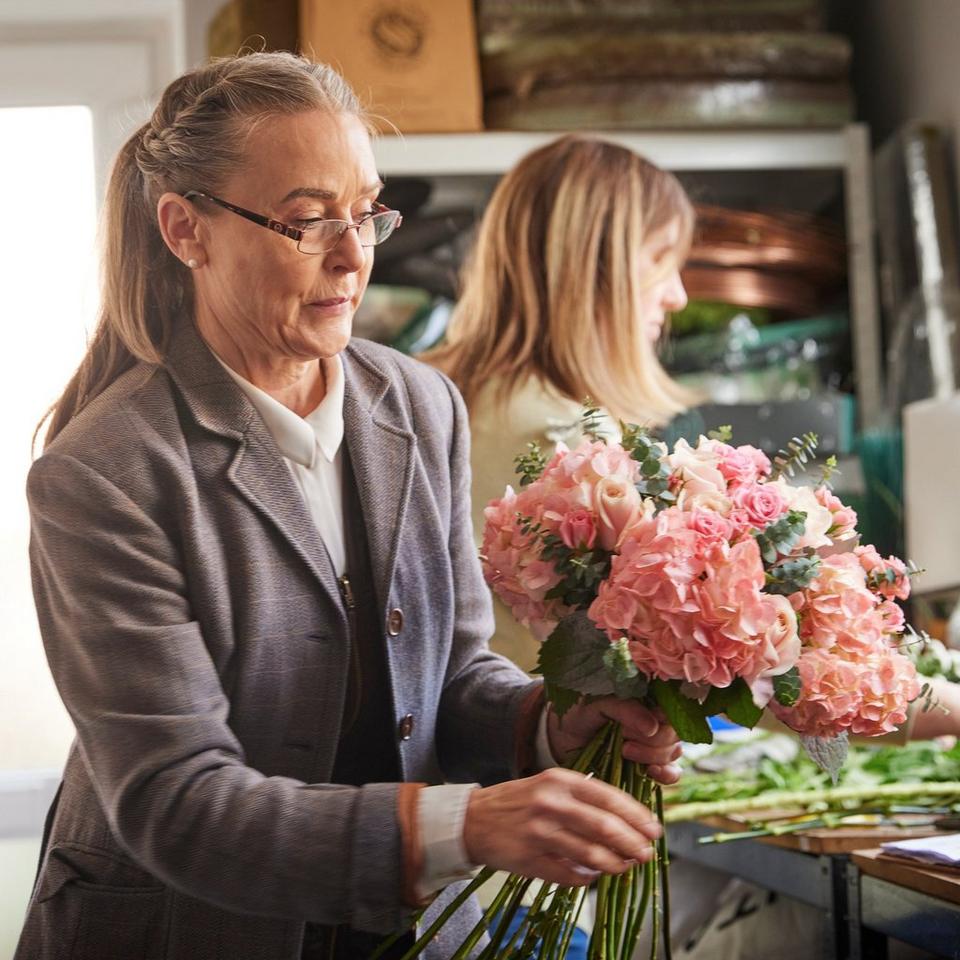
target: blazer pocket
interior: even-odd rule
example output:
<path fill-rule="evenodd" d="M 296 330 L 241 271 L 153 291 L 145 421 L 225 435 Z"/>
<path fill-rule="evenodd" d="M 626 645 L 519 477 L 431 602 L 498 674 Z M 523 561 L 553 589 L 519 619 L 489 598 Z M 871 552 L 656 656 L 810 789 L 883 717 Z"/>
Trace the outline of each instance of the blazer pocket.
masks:
<path fill-rule="evenodd" d="M 74 845 L 60 844 L 51 847 L 31 906 L 23 940 L 29 943 L 31 930 L 45 948 L 40 955 L 51 960 L 158 960 L 163 956 L 165 888 L 151 877 L 132 865 L 123 863 L 110 855 Z"/>

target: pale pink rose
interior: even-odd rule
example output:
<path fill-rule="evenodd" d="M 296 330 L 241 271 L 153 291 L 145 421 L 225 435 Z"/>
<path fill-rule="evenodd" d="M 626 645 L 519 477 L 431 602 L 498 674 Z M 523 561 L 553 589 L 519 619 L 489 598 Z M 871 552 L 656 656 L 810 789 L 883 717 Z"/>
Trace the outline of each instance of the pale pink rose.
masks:
<path fill-rule="evenodd" d="M 594 507 L 598 522 L 600 544 L 606 550 L 616 550 L 626 530 L 653 509 L 653 501 L 645 503 L 632 482 L 615 476 L 606 476 L 599 480 L 594 489 Z"/>
<path fill-rule="evenodd" d="M 768 600 L 775 612 L 773 621 L 767 629 L 764 636 L 766 647 L 763 657 L 772 664 L 760 676 L 771 677 L 787 672 L 795 664 L 801 653 L 801 642 L 799 637 L 797 617 L 789 598 L 778 595 L 771 595 Z"/>
<path fill-rule="evenodd" d="M 776 484 L 748 482 L 739 486 L 733 491 L 732 500 L 735 509 L 743 511 L 751 526 L 762 531 L 767 525 L 779 519 L 787 511 L 787 504 L 780 489 Z"/>
<path fill-rule="evenodd" d="M 853 550 L 867 575 L 867 582 L 871 589 L 880 596 L 888 600 L 898 599 L 905 600 L 909 598 L 911 585 L 906 566 L 899 558 L 892 556 L 883 559 L 873 545 L 866 545 Z"/>
<path fill-rule="evenodd" d="M 569 511 L 564 515 L 560 523 L 559 530 L 560 536 L 566 546 L 574 550 L 581 548 L 592 549 L 596 539 L 597 531 L 594 515 L 591 511 L 583 509 Z"/>
<path fill-rule="evenodd" d="M 692 448 L 685 439 L 678 440 L 673 451 L 665 459 L 672 473 L 678 476 L 683 489 L 689 495 L 712 492 L 726 495 L 727 483 L 719 468 L 720 458 L 718 454 L 711 446 L 711 441 L 701 437 L 697 448 Z"/>
<path fill-rule="evenodd" d="M 820 504 L 813 489 L 805 486 L 794 486 L 781 479 L 769 482 L 767 486 L 776 487 L 780 492 L 788 510 L 803 511 L 806 516 L 804 533 L 796 545 L 797 551 L 810 547 L 814 549 L 831 545 L 832 541 L 827 532 L 833 524 L 833 516 L 829 510 Z"/>
<path fill-rule="evenodd" d="M 732 502 L 726 495 L 714 490 L 709 490 L 692 493 L 686 486 L 681 486 L 677 500 L 677 506 L 686 511 L 704 510 L 714 512 L 723 516 L 728 516 L 731 512 L 733 506 Z"/>
<path fill-rule="evenodd" d="M 845 504 L 825 486 L 815 488 L 815 495 L 819 503 L 831 512 L 832 518 L 832 524 L 826 533 L 835 541 L 842 541 L 851 539 L 857 535 L 856 528 L 858 520 L 856 512 Z"/>

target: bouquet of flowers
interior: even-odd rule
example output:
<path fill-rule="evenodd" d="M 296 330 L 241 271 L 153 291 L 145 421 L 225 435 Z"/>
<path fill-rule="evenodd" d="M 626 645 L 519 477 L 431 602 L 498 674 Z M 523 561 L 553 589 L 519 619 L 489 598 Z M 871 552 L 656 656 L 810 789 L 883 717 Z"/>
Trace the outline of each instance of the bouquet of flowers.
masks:
<path fill-rule="evenodd" d="M 809 754 L 834 776 L 844 760 L 848 732 L 870 736 L 890 732 L 905 721 L 908 704 L 922 692 L 913 662 L 898 650 L 905 619 L 896 601 L 908 597 L 913 569 L 858 542 L 856 514 L 832 493 L 829 480 L 836 461 L 828 460 L 817 486 L 794 484 L 788 480 L 811 460 L 817 440 L 812 434 L 796 439 L 772 461 L 752 446 L 732 446 L 728 429 L 668 448 L 637 427 L 623 424 L 621 442 L 608 442 L 597 435 L 595 410 L 585 411 L 585 439 L 573 450 L 559 443 L 549 461 L 535 445 L 516 461 L 520 484 L 487 506 L 482 551 L 484 573 L 493 591 L 540 640 L 539 666 L 553 710 L 560 716 L 579 700 L 612 695 L 642 700 L 661 709 L 683 741 L 701 743 L 713 740 L 707 717 L 720 713 L 751 728 L 767 707 L 800 735 Z M 656 930 L 668 909 L 665 846 L 662 840 L 655 860 L 599 881 L 589 957 L 630 958 L 648 907 Z M 495 924 L 484 957 L 525 956 L 537 945 L 543 958 L 564 957 L 584 893 L 544 883 L 518 930 L 506 935 L 531 880 L 511 875 L 485 918 Z M 599 777 L 662 811 L 659 789 L 639 766 L 621 758 L 622 733 L 611 723 L 570 765 Z"/>

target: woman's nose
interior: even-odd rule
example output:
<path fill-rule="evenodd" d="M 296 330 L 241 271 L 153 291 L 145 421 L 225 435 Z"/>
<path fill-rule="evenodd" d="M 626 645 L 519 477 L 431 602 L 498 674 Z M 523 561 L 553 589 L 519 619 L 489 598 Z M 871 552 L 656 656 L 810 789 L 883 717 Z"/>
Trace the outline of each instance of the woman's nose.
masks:
<path fill-rule="evenodd" d="M 328 266 L 348 272 L 356 272 L 362 268 L 366 260 L 366 249 L 360 245 L 358 228 L 354 224 L 346 229 L 333 249 L 326 254 L 326 262 Z"/>
<path fill-rule="evenodd" d="M 672 274 L 670 279 L 664 290 L 663 305 L 666 311 L 675 312 L 682 310 L 687 305 L 688 299 L 687 295 L 679 270 L 675 269 Z"/>

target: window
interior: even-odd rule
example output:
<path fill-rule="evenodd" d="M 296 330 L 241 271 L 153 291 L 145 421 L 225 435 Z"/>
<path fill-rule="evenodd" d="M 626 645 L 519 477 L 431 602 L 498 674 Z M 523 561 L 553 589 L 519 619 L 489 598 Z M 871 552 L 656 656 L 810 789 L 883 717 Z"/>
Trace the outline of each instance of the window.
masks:
<path fill-rule="evenodd" d="M 0 769 L 61 768 L 73 729 L 54 687 L 45 660 L 33 604 L 27 555 L 29 528 L 24 486 L 31 459 L 31 440 L 38 421 L 63 388 L 83 354 L 87 335 L 93 330 L 96 310 L 96 198 L 92 112 L 84 106 L 0 108 L 0 182 L 6 185 L 0 229 L 0 261 L 3 265 L 0 310 L 5 347 L 0 353 L 0 447 L 4 452 L 0 481 L 0 578 L 0 615 L 5 663 L 0 673 L 0 729 L 3 733 Z"/>

